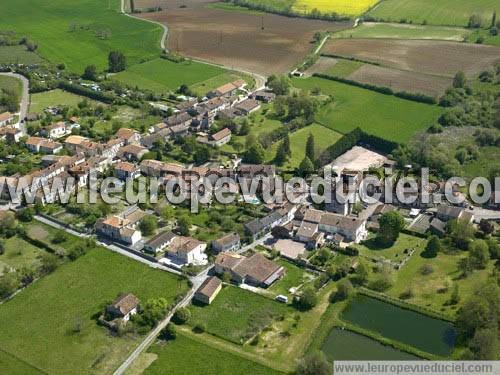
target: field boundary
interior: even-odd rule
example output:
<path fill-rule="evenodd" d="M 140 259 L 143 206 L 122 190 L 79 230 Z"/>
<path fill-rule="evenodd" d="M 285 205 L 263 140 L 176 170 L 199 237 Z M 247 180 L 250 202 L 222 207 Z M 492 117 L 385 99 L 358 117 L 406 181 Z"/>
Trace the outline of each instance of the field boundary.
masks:
<path fill-rule="evenodd" d="M 48 374 L 46 375 L 50 374 L 41 369 L 21 358 L 7 351 L 0 347 L 0 351 L 10 357 L 14 358 L 20 362 L 38 371 L 43 374 Z"/>

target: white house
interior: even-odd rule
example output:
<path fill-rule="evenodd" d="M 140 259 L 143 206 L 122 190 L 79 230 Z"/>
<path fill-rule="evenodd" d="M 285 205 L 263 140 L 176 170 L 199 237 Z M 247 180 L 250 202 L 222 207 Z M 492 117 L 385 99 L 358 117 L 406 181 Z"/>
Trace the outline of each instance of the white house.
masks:
<path fill-rule="evenodd" d="M 207 244 L 197 240 L 193 238 L 187 237 L 179 236 L 174 238 L 168 247 L 167 252 L 168 256 L 185 265 L 193 264 L 197 265 L 206 263 L 207 259 L 205 252 Z"/>
<path fill-rule="evenodd" d="M 361 220 L 357 218 L 347 217 L 342 215 L 330 213 L 326 213 L 321 216 L 319 224 L 319 230 L 328 234 L 339 234 L 349 241 L 357 243 L 367 238 L 366 220 Z"/>

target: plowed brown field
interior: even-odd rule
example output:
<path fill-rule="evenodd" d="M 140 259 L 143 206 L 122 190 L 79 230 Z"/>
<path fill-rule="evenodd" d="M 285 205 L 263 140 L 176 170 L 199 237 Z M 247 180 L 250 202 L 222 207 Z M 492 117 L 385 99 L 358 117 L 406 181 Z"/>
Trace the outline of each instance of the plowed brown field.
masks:
<path fill-rule="evenodd" d="M 312 37 L 316 31 L 333 31 L 347 28 L 348 24 L 287 17 L 269 14 L 257 14 L 253 12 L 226 11 L 207 7 L 212 1 L 203 0 L 197 1 L 189 0 L 185 1 L 171 0 L 162 1 L 144 0 L 136 1 L 136 8 L 159 5 L 163 8 L 161 12 L 140 14 L 140 17 L 166 24 L 169 29 L 168 48 L 186 56 L 221 64 L 230 68 L 237 68 L 266 75 L 284 73 L 303 60 L 312 48 Z"/>

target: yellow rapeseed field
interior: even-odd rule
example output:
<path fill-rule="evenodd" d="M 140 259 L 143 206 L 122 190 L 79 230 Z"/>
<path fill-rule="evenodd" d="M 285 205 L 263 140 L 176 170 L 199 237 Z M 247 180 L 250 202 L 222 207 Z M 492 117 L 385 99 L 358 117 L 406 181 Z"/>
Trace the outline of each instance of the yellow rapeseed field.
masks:
<path fill-rule="evenodd" d="M 380 0 L 297 0 L 294 6 L 294 10 L 302 12 L 309 12 L 315 8 L 324 13 L 330 13 L 334 12 L 340 14 L 353 16 L 362 14 L 376 4 Z"/>

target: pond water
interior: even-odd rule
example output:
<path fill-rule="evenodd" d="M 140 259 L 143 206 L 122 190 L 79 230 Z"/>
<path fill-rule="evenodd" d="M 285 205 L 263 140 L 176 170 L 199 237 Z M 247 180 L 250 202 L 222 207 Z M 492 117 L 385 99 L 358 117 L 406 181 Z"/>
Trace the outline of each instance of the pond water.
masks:
<path fill-rule="evenodd" d="M 345 329 L 338 328 L 334 328 L 325 341 L 322 346 L 322 350 L 329 361 L 338 360 L 419 360 L 420 358 L 411 354 L 400 351 L 390 346 L 384 345 L 373 339 Z"/>
<path fill-rule="evenodd" d="M 434 318 L 409 310 L 369 297 L 361 295 L 357 295 L 342 313 L 341 318 L 346 321 L 350 322 L 359 326 L 379 333 L 385 337 L 393 339 L 430 353 L 442 356 L 449 356 L 453 350 L 456 334 L 455 330 L 452 323 Z"/>

